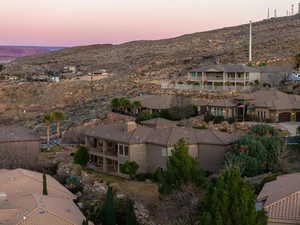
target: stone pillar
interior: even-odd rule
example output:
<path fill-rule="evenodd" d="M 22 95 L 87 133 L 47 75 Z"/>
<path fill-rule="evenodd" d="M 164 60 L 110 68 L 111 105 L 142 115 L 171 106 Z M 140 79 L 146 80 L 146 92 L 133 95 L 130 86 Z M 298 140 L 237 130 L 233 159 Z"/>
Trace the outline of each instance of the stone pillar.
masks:
<path fill-rule="evenodd" d="M 204 72 L 202 72 L 202 78 L 201 76 L 202 81 L 202 85 L 201 83 L 203 89 L 204 87 Z"/>
<path fill-rule="evenodd" d="M 236 91 L 237 83 L 237 72 L 235 72 L 235 81 L 234 79 L 235 85 L 235 89 Z"/>
<path fill-rule="evenodd" d="M 223 72 L 223 89 L 225 89 L 226 79 L 226 74 L 227 73 Z"/>

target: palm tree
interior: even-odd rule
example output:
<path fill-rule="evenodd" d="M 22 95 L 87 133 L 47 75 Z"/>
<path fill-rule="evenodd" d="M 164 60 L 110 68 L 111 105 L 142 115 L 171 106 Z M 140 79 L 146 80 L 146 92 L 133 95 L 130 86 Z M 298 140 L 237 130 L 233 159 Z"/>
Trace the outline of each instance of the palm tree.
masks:
<path fill-rule="evenodd" d="M 118 111 L 119 111 L 120 107 L 120 99 L 118 98 L 114 98 L 113 100 L 112 98 L 111 105 L 113 110 Z"/>
<path fill-rule="evenodd" d="M 64 112 L 60 111 L 55 111 L 57 112 L 53 112 L 52 115 L 53 119 L 56 123 L 57 127 L 57 135 L 60 139 L 61 135 L 61 121 L 66 120 L 66 116 L 65 116 Z"/>
<path fill-rule="evenodd" d="M 120 103 L 120 107 L 123 112 L 127 112 L 129 108 L 130 110 L 131 106 L 131 102 L 125 97 L 123 97 L 119 99 Z"/>
<path fill-rule="evenodd" d="M 46 115 L 45 115 L 43 119 L 43 123 L 46 125 L 47 129 L 47 143 L 49 146 L 50 142 L 50 129 L 51 125 L 53 122 L 53 117 L 51 113 L 50 113 Z"/>
<path fill-rule="evenodd" d="M 142 106 L 140 102 L 139 101 L 135 101 L 132 103 L 132 107 L 134 111 L 134 114 L 136 114 L 140 111 L 139 110 Z"/>

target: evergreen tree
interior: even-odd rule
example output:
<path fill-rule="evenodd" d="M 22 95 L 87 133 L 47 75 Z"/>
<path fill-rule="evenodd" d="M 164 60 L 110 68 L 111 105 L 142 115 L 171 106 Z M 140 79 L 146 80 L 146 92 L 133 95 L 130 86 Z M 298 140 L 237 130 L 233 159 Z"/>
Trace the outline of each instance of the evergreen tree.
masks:
<path fill-rule="evenodd" d="M 107 193 L 105 201 L 102 208 L 102 214 L 103 222 L 102 220 L 103 225 L 116 225 L 116 212 L 115 201 L 113 192 L 112 187 L 109 187 L 107 191 Z"/>
<path fill-rule="evenodd" d="M 84 166 L 88 163 L 89 159 L 88 149 L 84 147 L 79 147 L 74 156 L 74 163 L 77 164 Z"/>
<path fill-rule="evenodd" d="M 132 200 L 128 200 L 126 211 L 125 220 L 125 225 L 138 225 L 137 219 L 135 214 L 134 207 L 134 202 Z"/>
<path fill-rule="evenodd" d="M 48 195 L 47 184 L 47 178 L 45 173 L 43 173 L 43 195 Z"/>
<path fill-rule="evenodd" d="M 181 188 L 181 186 L 186 184 L 193 183 L 199 185 L 203 183 L 203 171 L 199 168 L 199 164 L 193 157 L 189 155 L 188 149 L 188 145 L 184 139 L 180 139 L 174 147 L 174 151 L 173 149 L 172 154 L 168 159 L 166 171 L 162 172 L 159 177 L 159 181 L 160 185 L 159 189 L 161 194 L 169 194 L 172 190 Z"/>
<path fill-rule="evenodd" d="M 264 211 L 256 211 L 256 206 L 255 194 L 253 189 L 249 182 L 245 180 L 241 177 L 239 169 L 232 168 L 222 172 L 220 177 L 213 183 L 211 184 L 205 197 L 203 205 L 201 211 L 201 225 L 267 225 L 267 218 Z"/>

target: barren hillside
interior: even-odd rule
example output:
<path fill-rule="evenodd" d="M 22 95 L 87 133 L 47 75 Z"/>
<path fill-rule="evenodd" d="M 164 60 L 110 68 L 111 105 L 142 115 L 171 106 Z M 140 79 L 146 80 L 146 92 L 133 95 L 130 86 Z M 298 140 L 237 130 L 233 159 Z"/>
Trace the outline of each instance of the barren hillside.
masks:
<path fill-rule="evenodd" d="M 133 73 L 149 75 L 150 71 L 152 74 L 179 75 L 183 71 L 193 66 L 200 64 L 213 63 L 217 60 L 226 63 L 230 63 L 247 62 L 249 32 L 247 24 L 243 25 L 205 32 L 190 34 L 171 39 L 152 41 L 139 41 L 131 42 L 119 45 L 100 45 L 86 46 L 70 48 L 37 56 L 23 57 L 10 64 L 7 69 L 10 72 L 17 72 L 34 71 L 41 68 L 54 69 L 62 68 L 65 65 L 80 65 L 82 71 L 91 71 L 104 68 L 116 73 L 123 74 Z M 278 18 L 261 21 L 253 24 L 254 41 L 253 39 L 254 49 L 253 55 L 255 61 L 265 61 L 270 60 L 274 62 L 287 60 L 300 51 L 300 15 Z"/>

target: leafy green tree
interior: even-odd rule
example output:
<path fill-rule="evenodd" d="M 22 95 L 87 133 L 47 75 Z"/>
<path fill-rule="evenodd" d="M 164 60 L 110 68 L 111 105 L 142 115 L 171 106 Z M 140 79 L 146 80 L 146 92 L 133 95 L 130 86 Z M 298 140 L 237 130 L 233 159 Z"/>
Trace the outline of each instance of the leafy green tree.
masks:
<path fill-rule="evenodd" d="M 4 69 L 4 65 L 2 64 L 0 64 L 0 72 Z"/>
<path fill-rule="evenodd" d="M 144 120 L 149 120 L 153 118 L 153 115 L 147 110 L 145 110 L 145 111 L 138 113 L 136 121 L 139 122 L 146 121 Z"/>
<path fill-rule="evenodd" d="M 116 225 L 116 209 L 114 195 L 112 188 L 113 187 L 108 187 L 108 188 L 105 201 L 104 202 L 102 209 L 102 213 L 103 221 L 102 220 L 103 225 Z"/>
<path fill-rule="evenodd" d="M 135 214 L 134 207 L 134 202 L 132 200 L 128 200 L 125 214 L 125 225 L 138 225 L 138 222 Z"/>
<path fill-rule="evenodd" d="M 256 211 L 256 202 L 254 190 L 249 182 L 245 180 L 241 177 L 239 169 L 235 168 L 231 168 L 233 169 L 226 170 L 222 172 L 220 177 L 216 181 L 210 185 L 205 197 L 203 204 L 201 208 L 201 225 L 267 225 L 267 217 L 264 211 Z"/>
<path fill-rule="evenodd" d="M 45 173 L 43 173 L 43 195 L 48 195 L 47 184 L 47 178 Z"/>
<path fill-rule="evenodd" d="M 88 149 L 84 147 L 82 147 L 82 146 L 78 148 L 74 156 L 74 163 L 77 164 L 84 166 L 88 163 L 89 158 Z"/>
<path fill-rule="evenodd" d="M 46 125 L 47 129 L 47 143 L 49 146 L 50 142 L 50 129 L 53 122 L 53 117 L 51 113 L 50 114 L 46 114 L 43 119 L 43 123 Z"/>
<path fill-rule="evenodd" d="M 296 65 L 297 63 L 297 68 L 299 68 L 300 62 L 300 53 L 298 53 L 295 57 Z"/>
<path fill-rule="evenodd" d="M 132 104 L 131 106 L 131 102 L 125 97 L 121 97 L 119 100 L 120 108 L 122 112 L 128 112 L 129 109 L 130 111 Z"/>
<path fill-rule="evenodd" d="M 126 161 L 125 163 L 121 165 L 120 169 L 121 173 L 129 175 L 132 180 L 136 174 L 137 170 L 139 169 L 139 165 L 134 161 Z"/>
<path fill-rule="evenodd" d="M 65 112 L 60 111 L 56 111 L 52 113 L 53 121 L 56 122 L 57 130 L 57 136 L 60 137 L 61 137 L 61 123 L 62 121 L 67 119 L 64 113 Z"/>

